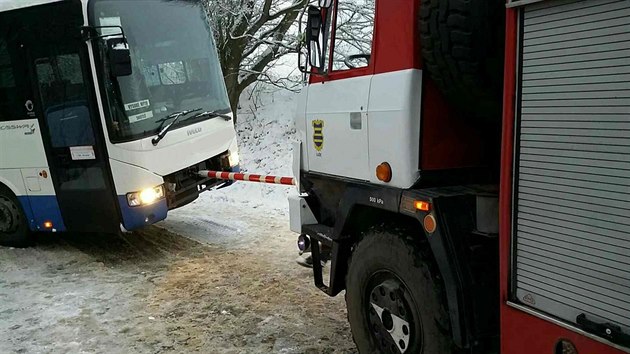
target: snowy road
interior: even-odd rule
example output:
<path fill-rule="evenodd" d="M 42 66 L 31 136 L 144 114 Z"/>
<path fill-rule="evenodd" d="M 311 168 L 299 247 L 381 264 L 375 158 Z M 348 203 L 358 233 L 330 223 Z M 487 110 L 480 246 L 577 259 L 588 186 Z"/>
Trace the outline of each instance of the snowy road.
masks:
<path fill-rule="evenodd" d="M 244 213 L 228 227 L 219 222 L 231 216 L 218 211 L 216 219 L 201 217 L 193 222 L 191 212 L 184 212 L 159 226 L 177 230 L 190 238 L 204 241 L 204 245 L 156 227 L 125 237 L 75 235 L 41 236 L 37 247 L 26 249 L 0 248 L 0 353 L 151 353 L 174 352 L 235 353 L 345 353 L 354 351 L 342 296 L 331 300 L 313 287 L 309 270 L 295 266 L 295 236 L 288 231 L 286 217 L 264 217 L 258 212 Z"/>

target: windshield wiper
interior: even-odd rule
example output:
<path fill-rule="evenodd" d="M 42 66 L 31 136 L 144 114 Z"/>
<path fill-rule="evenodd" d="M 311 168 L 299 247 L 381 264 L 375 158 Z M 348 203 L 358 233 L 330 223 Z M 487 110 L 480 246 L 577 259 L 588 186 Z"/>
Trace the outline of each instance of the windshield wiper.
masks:
<path fill-rule="evenodd" d="M 170 124 L 167 125 L 162 128 L 162 126 L 159 128 L 159 131 L 156 137 L 152 139 L 152 143 L 155 147 L 161 141 L 170 130 L 179 120 L 181 118 L 195 112 L 202 110 L 202 108 L 198 108 L 196 109 L 183 111 L 174 113 L 166 117 L 162 123 L 163 124 L 169 119 L 173 119 Z"/>
<path fill-rule="evenodd" d="M 228 115 L 220 113 L 217 111 L 206 111 L 198 114 L 192 117 L 192 119 L 208 116 L 206 117 L 215 118 L 219 117 L 222 118 L 226 121 L 231 121 L 232 117 Z"/>

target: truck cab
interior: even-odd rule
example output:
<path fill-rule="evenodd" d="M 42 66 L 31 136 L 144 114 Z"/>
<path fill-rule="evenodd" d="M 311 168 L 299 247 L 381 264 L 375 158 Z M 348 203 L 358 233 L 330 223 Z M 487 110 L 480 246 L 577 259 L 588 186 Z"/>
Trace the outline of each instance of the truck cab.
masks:
<path fill-rule="evenodd" d="M 599 0 L 496 1 L 401 0 L 323 1 L 307 10 L 301 67 L 307 78 L 295 120 L 302 142 L 295 147 L 294 172 L 298 179 L 300 195 L 290 200 L 292 230 L 300 235 L 298 246 L 312 253 L 314 285 L 332 297 L 345 290 L 349 322 L 360 353 L 392 353 L 620 353 L 630 351 L 627 309 L 630 302 L 625 259 L 628 198 L 626 171 L 627 155 L 627 89 L 628 3 Z M 330 259 L 329 279 L 325 279 L 321 261 Z"/>

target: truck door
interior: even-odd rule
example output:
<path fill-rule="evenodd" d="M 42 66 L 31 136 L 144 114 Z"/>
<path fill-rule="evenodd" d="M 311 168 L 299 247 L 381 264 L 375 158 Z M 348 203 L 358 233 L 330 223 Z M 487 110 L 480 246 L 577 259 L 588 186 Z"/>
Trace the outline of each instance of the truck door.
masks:
<path fill-rule="evenodd" d="M 329 41 L 328 73 L 324 76 L 313 76 L 308 87 L 306 110 L 306 121 L 308 148 L 305 149 L 308 157 L 310 171 L 343 176 L 369 181 L 371 174 L 369 166 L 367 113 L 371 81 L 374 73 L 374 64 L 371 58 L 374 25 L 375 1 L 350 0 L 341 2 L 339 8 L 333 8 L 331 35 Z"/>
<path fill-rule="evenodd" d="M 118 216 L 108 166 L 105 146 L 102 140 L 101 125 L 94 107 L 94 93 L 91 84 L 85 42 L 81 39 L 79 29 L 83 22 L 80 3 L 64 2 L 34 9 L 35 13 L 23 20 L 27 23 L 36 19 L 47 18 L 44 11 L 51 11 L 50 6 L 55 7 L 54 12 L 58 14 L 53 23 L 40 24 L 33 22 L 28 24 L 27 53 L 27 61 L 30 67 L 37 96 L 34 108 L 38 115 L 57 198 L 66 227 L 71 231 L 89 231 L 112 232 L 118 229 Z"/>

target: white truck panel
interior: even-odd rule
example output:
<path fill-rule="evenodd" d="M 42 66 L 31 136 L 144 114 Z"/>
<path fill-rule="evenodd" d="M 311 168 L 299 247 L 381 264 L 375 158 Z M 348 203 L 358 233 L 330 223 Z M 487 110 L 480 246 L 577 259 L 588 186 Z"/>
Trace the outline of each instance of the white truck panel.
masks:
<path fill-rule="evenodd" d="M 308 141 L 306 133 L 307 132 L 306 125 L 306 110 L 308 98 L 308 86 L 302 89 L 297 98 L 297 107 L 295 119 L 296 130 L 297 130 L 299 141 L 304 142 Z M 300 164 L 297 168 L 297 172 L 299 173 L 300 169 L 309 170 L 308 159 L 308 150 L 302 147 L 301 151 L 293 150 L 295 154 L 300 152 Z M 296 174 L 295 177 L 299 177 Z"/>
<path fill-rule="evenodd" d="M 314 215 L 312 211 L 308 205 L 303 197 L 296 195 L 292 195 L 288 197 L 289 202 L 290 218 L 290 231 L 297 233 L 302 233 L 302 225 L 317 224 L 317 220 Z"/>
<path fill-rule="evenodd" d="M 368 140 L 368 120 L 367 113 L 371 76 L 359 77 L 310 85 L 306 110 L 306 147 L 308 159 L 308 167 L 310 171 L 368 181 L 372 173 L 369 167 L 369 161 L 367 152 Z M 315 143 L 315 132 L 314 123 L 320 121 L 323 125 L 322 129 L 323 141 L 321 148 L 317 147 Z"/>
<path fill-rule="evenodd" d="M 292 172 L 296 182 L 296 187 L 299 193 L 301 191 L 300 177 L 300 172 L 303 165 L 302 161 L 304 156 L 303 150 L 302 146 L 303 146 L 302 142 L 293 142 L 292 147 L 293 145 L 292 152 L 293 156 L 292 165 Z"/>
<path fill-rule="evenodd" d="M 309 85 L 300 99 L 307 101 L 305 118 L 299 107 L 296 119 L 296 127 L 303 142 L 301 166 L 302 170 L 368 181 L 372 183 L 401 188 L 409 188 L 417 181 L 419 174 L 422 86 L 422 70 L 411 69 L 369 76 L 365 76 Z M 392 180 L 387 183 L 378 180 L 375 173 L 377 166 L 386 161 L 392 168 Z M 316 128 L 312 124 L 318 121 L 324 122 L 321 132 L 323 142 L 319 150 L 315 143 Z"/>
<path fill-rule="evenodd" d="M 422 81 L 422 70 L 413 69 L 376 75 L 372 79 L 368 111 L 369 137 L 369 171 L 375 171 L 377 166 L 386 161 L 392 168 L 392 179 L 388 184 L 377 179 L 375 173 L 370 173 L 370 182 L 401 188 L 409 188 L 415 183 L 419 176 L 421 113 Z"/>

